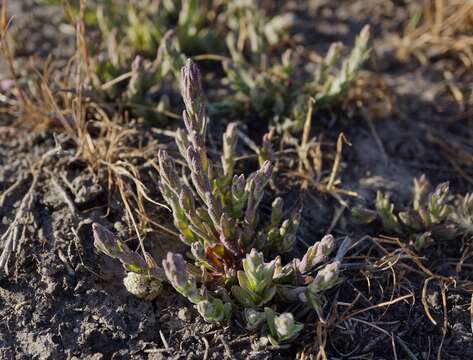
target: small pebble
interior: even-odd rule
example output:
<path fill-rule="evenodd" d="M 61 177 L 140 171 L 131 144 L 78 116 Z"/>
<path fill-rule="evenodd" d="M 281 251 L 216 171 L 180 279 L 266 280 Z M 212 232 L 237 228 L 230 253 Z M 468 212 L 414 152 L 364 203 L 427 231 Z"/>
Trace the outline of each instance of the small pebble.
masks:
<path fill-rule="evenodd" d="M 189 308 L 185 307 L 182 307 L 178 312 L 178 318 L 183 321 L 185 321 L 187 322 L 192 320 L 192 314 Z"/>
<path fill-rule="evenodd" d="M 155 299 L 161 292 L 162 285 L 160 281 L 156 279 L 151 278 L 145 275 L 142 275 L 131 272 L 129 272 L 123 281 L 126 288 L 129 292 L 137 297 L 147 301 L 151 301 Z"/>

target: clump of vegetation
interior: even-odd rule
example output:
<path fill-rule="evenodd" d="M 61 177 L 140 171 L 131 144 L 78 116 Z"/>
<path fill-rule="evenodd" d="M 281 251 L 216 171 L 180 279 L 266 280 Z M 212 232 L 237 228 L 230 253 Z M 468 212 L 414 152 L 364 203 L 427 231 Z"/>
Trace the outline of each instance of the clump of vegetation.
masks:
<path fill-rule="evenodd" d="M 434 191 L 430 191 L 430 185 L 425 176 L 414 180 L 414 191 L 412 205 L 403 211 L 395 211 L 395 206 L 390 200 L 389 194 L 378 191 L 374 210 L 357 207 L 352 210 L 354 217 L 364 223 L 368 223 L 379 220 L 385 230 L 392 234 L 400 235 L 407 238 L 418 250 L 433 244 L 435 240 L 447 240 L 473 233 L 473 196 L 469 194 L 463 197 L 456 197 L 450 193 L 448 182 L 439 184 Z"/>
<path fill-rule="evenodd" d="M 289 49 L 272 59 L 271 54 L 293 21 L 291 14 L 269 16 L 255 1 L 226 2 L 219 0 L 204 2 L 192 0 L 154 2 L 147 0 L 125 4 L 106 3 L 81 9 L 88 24 L 98 39 L 97 43 L 87 42 L 88 61 L 93 85 L 110 99 L 121 98 L 122 102 L 132 107 L 135 113 L 140 116 L 150 115 L 150 108 L 160 113 L 169 109 L 169 100 L 164 89 L 172 88 L 173 82 L 167 75 L 176 73 L 183 64 L 184 54 L 192 54 L 223 61 L 225 76 L 223 83 L 228 87 L 229 95 L 226 100 L 213 102 L 213 109 L 216 113 L 237 112 L 244 116 L 252 115 L 262 119 L 269 119 L 280 129 L 301 130 L 305 119 L 309 101 L 315 100 L 317 109 L 331 105 L 346 92 L 370 54 L 370 33 L 368 25 L 361 32 L 352 51 L 344 59 L 340 43 L 333 44 L 313 75 L 296 72 L 296 60 Z M 121 84 L 128 79 L 128 87 Z"/>
<path fill-rule="evenodd" d="M 127 104 L 134 108 L 134 113 L 139 116 L 146 116 L 150 114 L 149 110 L 153 108 L 158 111 L 164 111 L 168 110 L 169 104 L 169 100 L 167 96 L 162 94 L 156 107 L 154 94 L 159 93 L 160 87 L 165 81 L 168 75 L 173 74 L 175 77 L 184 63 L 185 59 L 179 48 L 174 31 L 169 30 L 162 39 L 156 58 L 152 61 L 148 61 L 143 57 L 137 54 L 131 65 L 130 78 L 126 90 L 122 95 Z"/>
<path fill-rule="evenodd" d="M 106 1 L 88 4 L 83 0 L 74 5 L 67 3 L 64 7 L 70 19 L 81 18 L 80 28 L 83 32 L 80 42 L 81 50 L 86 56 L 86 64 L 89 81 L 94 90 L 94 97 L 107 102 L 111 101 L 120 108 L 131 109 L 134 116 L 150 119 L 163 119 L 162 113 L 169 115 L 170 101 L 169 93 L 173 93 L 175 81 L 178 77 L 179 70 L 185 60 L 184 53 L 199 53 L 224 48 L 223 41 L 219 40 L 213 27 L 208 25 L 215 20 L 217 13 L 210 8 L 218 5 L 218 1 L 206 3 L 195 0 L 167 1 Z"/>
<path fill-rule="evenodd" d="M 228 321 L 234 312 L 241 312 L 249 330 L 262 330 L 273 344 L 288 342 L 296 338 L 304 326 L 296 320 L 312 309 L 322 319 L 325 300 L 324 293 L 340 282 L 341 262 L 350 243 L 348 239 L 343 242 L 336 255 L 332 257 L 337 244 L 333 236 L 328 235 L 310 247 L 301 259 L 294 259 L 283 266 L 280 254 L 289 252 L 296 241 L 296 234 L 300 219 L 298 211 L 285 220 L 283 214 L 283 199 L 277 198 L 273 201 L 270 219 L 263 223 L 258 210 L 265 188 L 272 176 L 272 166 L 269 160 L 263 161 L 260 169 L 246 176 L 234 174 L 236 138 L 236 124 L 230 124 L 223 137 L 223 153 L 220 166 L 209 158 L 205 144 L 207 120 L 199 71 L 193 60 L 188 60 L 182 69 L 181 89 L 186 109 L 183 114 L 185 129 L 177 132 L 176 143 L 190 171 L 190 175 L 180 180 L 173 161 L 165 151 L 159 152 L 160 188 L 164 198 L 172 210 L 175 226 L 179 231 L 181 241 L 190 247 L 189 262 L 182 254 L 168 253 L 160 268 L 148 254 L 141 255 L 131 250 L 115 236 L 99 225 L 94 225 L 95 246 L 102 252 L 121 261 L 127 270 L 160 280 L 166 279 L 176 290 L 194 304 L 202 317 L 208 322 L 219 323 Z M 297 310 L 291 313 L 286 310 L 290 307 Z"/>
<path fill-rule="evenodd" d="M 232 60 L 224 62 L 224 67 L 230 87 L 237 93 L 234 102 L 239 102 L 245 104 L 247 108 L 263 117 L 270 117 L 279 129 L 286 129 L 301 130 L 306 117 L 309 101 L 314 100 L 318 109 L 331 105 L 344 94 L 355 79 L 370 53 L 370 31 L 369 26 L 365 26 L 357 38 L 355 46 L 346 58 L 342 57 L 342 46 L 339 42 L 333 44 L 313 75 L 306 81 L 307 76 L 295 73 L 294 61 L 290 50 L 283 53 L 280 61 L 269 61 L 267 57 L 269 45 L 279 42 L 282 31 L 287 27 L 288 21 L 283 17 L 274 18 L 270 20 L 261 15 L 256 9 L 248 9 L 240 12 L 241 20 L 246 26 L 228 34 L 227 39 L 227 44 Z M 245 57 L 245 48 L 250 54 Z M 248 31 L 252 36 L 244 36 Z"/>
<path fill-rule="evenodd" d="M 187 53 L 195 53 L 218 48 L 218 40 L 215 34 L 208 25 L 216 15 L 215 11 L 210 11 L 209 4 L 194 0 L 168 1 L 158 1 L 147 0 L 123 2 L 107 1 L 102 4 L 89 7 L 87 20 L 90 27 L 98 30 L 99 43 L 90 45 L 93 64 L 102 81 L 109 81 L 123 74 L 129 67 L 132 60 L 138 55 L 151 60 L 155 58 L 157 51 L 168 31 L 173 30 L 176 38 L 176 47 Z"/>

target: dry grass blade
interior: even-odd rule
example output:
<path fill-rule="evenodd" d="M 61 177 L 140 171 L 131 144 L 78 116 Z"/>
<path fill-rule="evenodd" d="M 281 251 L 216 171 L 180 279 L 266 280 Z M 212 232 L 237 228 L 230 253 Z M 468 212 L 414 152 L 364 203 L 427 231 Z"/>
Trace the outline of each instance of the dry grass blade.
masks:
<path fill-rule="evenodd" d="M 346 138 L 342 132 L 337 139 L 336 150 L 336 156 L 333 164 L 331 173 L 328 182 L 327 187 L 327 191 L 329 192 L 333 190 L 336 183 L 337 176 L 340 170 L 340 166 L 343 147 L 343 143 L 345 143 L 350 146 L 352 146 L 351 145 Z"/>
<path fill-rule="evenodd" d="M 24 93 L 20 86 L 18 81 L 19 77 L 15 68 L 14 64 L 13 57 L 7 37 L 8 35 L 8 30 L 11 20 L 12 19 L 8 19 L 8 0 L 3 0 L 2 3 L 0 25 L 1 29 L 0 38 L 0 46 L 11 75 L 14 80 L 18 98 L 23 105 L 26 105 L 28 102 Z"/>
<path fill-rule="evenodd" d="M 310 132 L 312 125 L 312 121 L 313 109 L 315 101 L 313 98 L 309 98 L 308 103 L 308 109 L 306 117 L 306 120 L 304 125 L 302 138 L 301 143 L 301 148 L 303 148 L 307 145 L 309 140 Z"/>
<path fill-rule="evenodd" d="M 436 327 L 437 323 L 433 318 L 430 312 L 428 303 L 427 302 L 427 287 L 429 283 L 432 279 L 435 279 L 432 277 L 428 277 L 424 282 L 423 288 L 422 291 L 422 299 L 421 299 L 424 309 L 425 312 L 429 320 L 430 320 Z"/>
<path fill-rule="evenodd" d="M 46 61 L 42 72 L 33 70 L 38 80 L 31 83 L 26 90 L 20 86 L 11 51 L 6 37 L 9 22 L 7 18 L 7 1 L 3 1 L 1 17 L 1 47 L 13 78 L 15 79 L 17 102 L 13 111 L 19 114 L 14 125 L 24 130 L 38 132 L 53 128 L 65 134 L 75 145 L 76 152 L 73 159 L 85 162 L 92 172 L 97 175 L 105 173 L 110 196 L 116 188 L 127 212 L 128 218 L 138 237 L 143 251 L 142 234 L 152 223 L 146 220 L 152 216 L 146 215 L 147 208 L 143 202 L 148 202 L 155 206 L 166 207 L 151 198 L 141 178 L 140 168 L 131 162 L 138 159 L 140 163 L 145 163 L 157 153 L 157 143 L 148 138 L 145 142 L 149 145 L 143 146 L 136 140 L 137 130 L 129 126 L 118 125 L 127 121 L 119 114 L 111 120 L 108 113 L 92 99 L 93 94 L 84 93 L 84 89 L 88 87 L 92 78 L 88 49 L 85 22 L 86 1 L 81 0 L 78 14 L 69 8 L 65 9 L 75 29 L 76 52 L 64 69 L 60 84 L 51 78 L 53 64 L 51 60 Z M 111 86 L 119 79 L 105 86 Z M 61 89 L 72 89 L 67 91 L 61 91 Z M 72 209 L 71 204 L 67 205 Z"/>
<path fill-rule="evenodd" d="M 357 310 L 338 320 L 337 321 L 336 323 L 339 324 L 344 321 L 350 319 L 356 315 L 370 311 L 374 309 L 381 308 L 381 307 L 390 306 L 396 303 L 410 298 L 414 298 L 414 294 L 409 294 L 407 295 L 401 296 L 393 300 L 388 301 L 377 304 L 363 309 Z"/>
<path fill-rule="evenodd" d="M 325 350 L 327 338 L 327 328 L 325 324 L 321 322 L 320 321 L 317 325 L 316 337 L 316 342 L 318 345 L 318 351 L 316 357 L 317 360 L 327 360 L 328 358 Z"/>
<path fill-rule="evenodd" d="M 441 343 L 440 343 L 437 355 L 437 360 L 441 360 L 442 358 L 442 349 L 445 339 L 446 333 L 447 335 L 448 323 L 448 318 L 447 299 L 445 289 L 445 285 L 442 283 L 440 286 L 442 302 L 442 306 L 444 315 L 444 318 L 442 330 L 442 336 Z"/>
<path fill-rule="evenodd" d="M 343 144 L 351 145 L 346 138 L 343 133 L 339 134 L 336 144 L 336 151 L 333 157 L 333 163 L 329 175 L 324 178 L 324 171 L 323 166 L 325 153 L 322 152 L 321 147 L 323 137 L 321 134 L 318 139 L 309 140 L 309 135 L 311 126 L 314 101 L 309 99 L 308 110 L 306 118 L 303 135 L 300 141 L 287 133 L 283 138 L 283 142 L 295 147 L 295 151 L 287 149 L 280 154 L 297 153 L 297 158 L 296 163 L 298 166 L 298 171 L 286 171 L 285 174 L 295 176 L 301 180 L 301 188 L 306 189 L 310 186 L 315 187 L 318 191 L 330 194 L 344 207 L 348 206 L 341 196 L 346 196 L 357 197 L 358 193 L 340 188 L 340 180 L 338 177 L 341 171 L 342 165 L 342 156 Z"/>

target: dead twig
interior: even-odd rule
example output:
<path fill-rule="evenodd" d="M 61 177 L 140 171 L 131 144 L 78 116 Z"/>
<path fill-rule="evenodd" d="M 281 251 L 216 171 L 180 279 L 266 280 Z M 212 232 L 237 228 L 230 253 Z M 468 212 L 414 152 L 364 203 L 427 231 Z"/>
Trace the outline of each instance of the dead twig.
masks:
<path fill-rule="evenodd" d="M 234 359 L 234 357 L 230 348 L 230 347 L 224 338 L 223 334 L 222 336 L 219 337 L 219 339 L 222 343 L 225 349 L 225 353 L 226 357 L 230 359 Z"/>

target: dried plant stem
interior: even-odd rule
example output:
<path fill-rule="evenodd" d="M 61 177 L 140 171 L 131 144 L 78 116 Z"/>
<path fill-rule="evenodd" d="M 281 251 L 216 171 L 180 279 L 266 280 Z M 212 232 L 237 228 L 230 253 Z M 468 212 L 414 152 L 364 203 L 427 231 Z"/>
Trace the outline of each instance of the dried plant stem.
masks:
<path fill-rule="evenodd" d="M 421 300 L 424 308 L 424 310 L 429 320 L 436 326 L 438 324 L 432 316 L 429 309 L 427 301 L 427 287 L 429 283 L 432 279 L 435 279 L 432 277 L 428 277 L 424 282 L 423 288 L 422 291 L 422 296 Z"/>
<path fill-rule="evenodd" d="M 25 221 L 31 209 L 34 199 L 34 195 L 40 174 L 41 174 L 41 170 L 47 158 L 57 153 L 59 149 L 55 148 L 45 153 L 31 171 L 33 179 L 28 191 L 23 198 L 14 219 L 0 239 L 4 241 L 3 249 L 0 258 L 0 271 L 4 271 L 5 274 L 8 274 L 8 261 L 12 253 L 16 252 L 19 244 L 26 230 Z"/>
<path fill-rule="evenodd" d="M 111 88 L 115 85 L 120 82 L 129 79 L 131 76 L 132 78 L 133 72 L 131 71 L 123 74 L 122 74 L 115 78 L 111 80 L 106 83 L 101 85 L 101 90 L 107 90 Z"/>
<path fill-rule="evenodd" d="M 21 174 L 15 182 L 7 189 L 1 194 L 0 199 L 0 207 L 2 207 L 7 197 L 8 196 L 18 190 L 19 188 L 28 177 L 27 175 L 23 174 Z"/>
<path fill-rule="evenodd" d="M 342 151 L 343 149 L 343 144 L 344 142 L 349 145 L 351 145 L 345 137 L 343 133 L 340 133 L 340 134 L 337 140 L 336 149 L 336 154 L 332 169 L 327 186 L 327 190 L 328 192 L 333 191 L 336 180 L 336 178 L 339 172 L 340 168 Z"/>
<path fill-rule="evenodd" d="M 442 330 L 442 338 L 439 347 L 437 355 L 437 360 L 441 360 L 442 358 L 442 350 L 448 328 L 448 318 L 447 299 L 445 289 L 445 285 L 442 283 L 440 287 L 441 292 L 442 304 L 443 311 L 444 315 L 444 318 Z"/>
<path fill-rule="evenodd" d="M 301 147 L 304 148 L 308 142 L 309 140 L 310 133 L 312 122 L 313 109 L 315 101 L 313 98 L 309 98 L 308 103 L 308 109 L 306 119 L 304 126 L 302 139 L 301 143 Z"/>
<path fill-rule="evenodd" d="M 309 172 L 311 176 L 314 176 L 312 166 L 310 166 L 308 158 L 308 153 L 310 146 L 309 141 L 310 131 L 312 126 L 313 106 L 315 102 L 314 98 L 309 98 L 308 103 L 308 109 L 304 126 L 301 142 L 298 153 L 300 158 L 300 166 L 299 171 L 301 171 L 302 173 L 303 167 Z"/>

